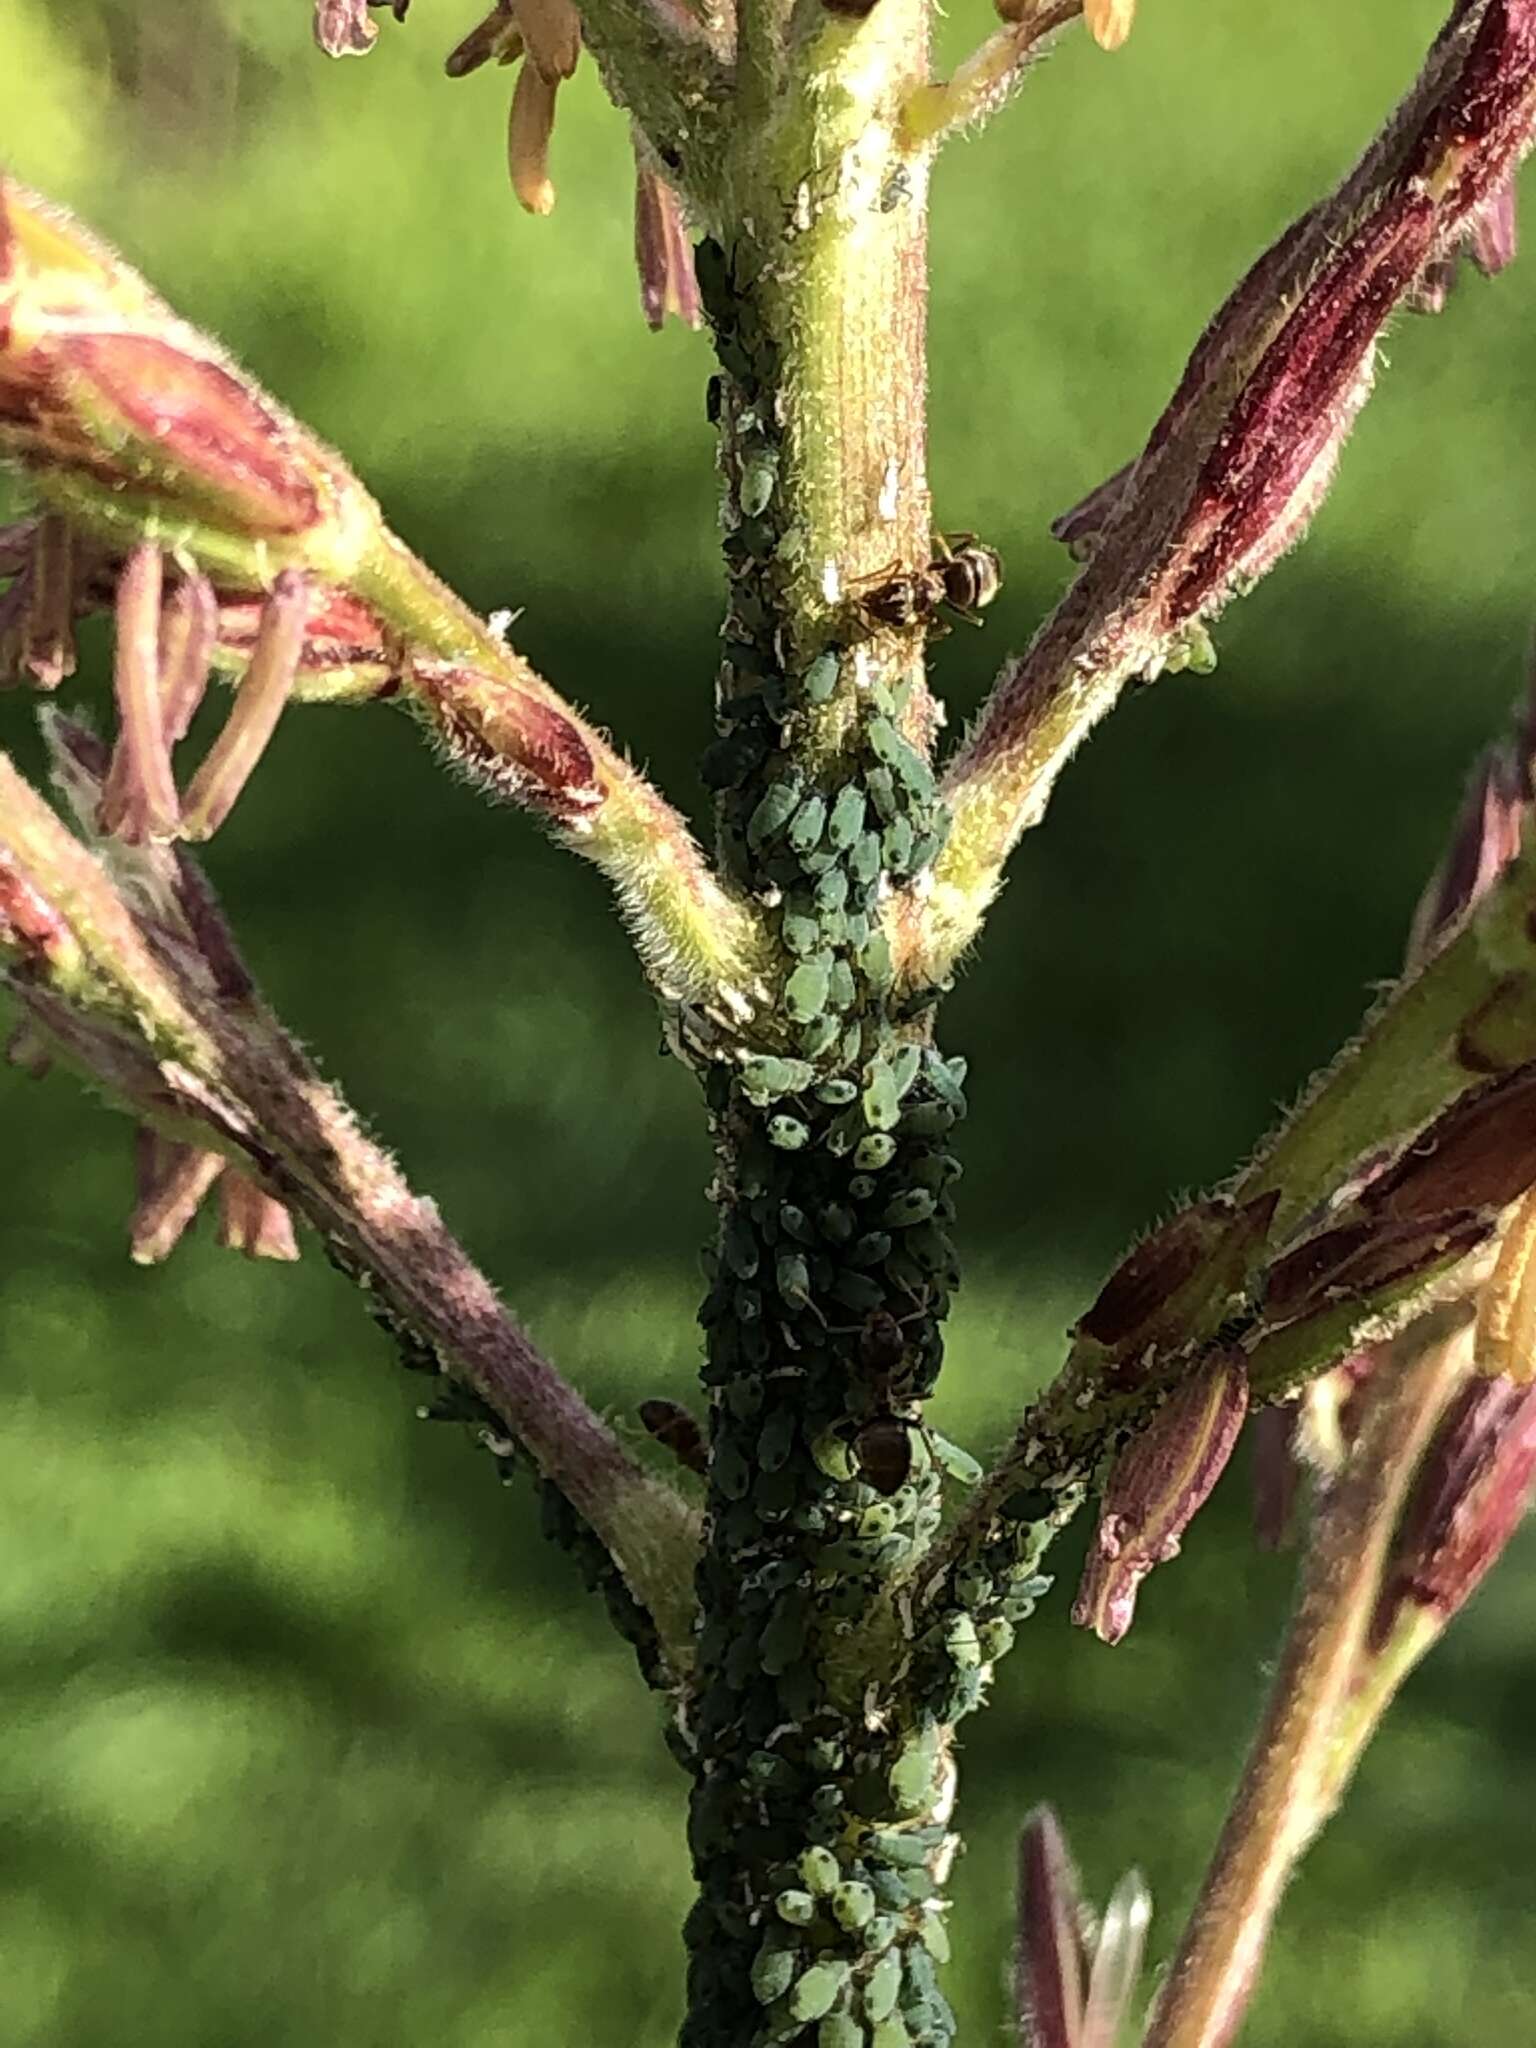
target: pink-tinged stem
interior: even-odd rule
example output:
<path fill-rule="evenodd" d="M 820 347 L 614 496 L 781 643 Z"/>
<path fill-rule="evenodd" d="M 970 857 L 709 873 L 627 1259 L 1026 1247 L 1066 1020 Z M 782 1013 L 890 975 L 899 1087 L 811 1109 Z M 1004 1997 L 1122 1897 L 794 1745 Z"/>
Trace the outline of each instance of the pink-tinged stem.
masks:
<path fill-rule="evenodd" d="M 74 539 L 66 520 L 49 514 L 38 521 L 27 609 L 25 664 L 38 686 L 51 690 L 74 672 Z"/>
<path fill-rule="evenodd" d="M 159 652 L 162 715 L 167 744 L 173 747 L 185 737 L 205 692 L 217 639 L 218 611 L 216 596 L 208 580 L 196 574 L 183 578 L 169 599 L 162 615 Z"/>
<path fill-rule="evenodd" d="M 290 696 L 301 655 L 309 601 L 308 579 L 300 571 L 284 571 L 277 579 L 263 614 L 255 648 L 231 713 L 193 779 L 181 817 L 181 836 L 192 841 L 206 841 L 223 823 L 266 748 Z"/>
<path fill-rule="evenodd" d="M 1467 1368 L 1468 1322 L 1464 1308 L 1432 1313 L 1393 1343 L 1362 1391 L 1364 1415 L 1347 1465 L 1320 1505 L 1302 1573 L 1299 1600 L 1267 1707 L 1204 1884 L 1150 2021 L 1143 2048 L 1222 2048 L 1233 2040 L 1247 2010 L 1280 1900 L 1300 1857 L 1328 1816 L 1341 1788 L 1331 1765 L 1339 1727 L 1368 1642 L 1392 1539 L 1417 1466 L 1441 1412 Z"/>

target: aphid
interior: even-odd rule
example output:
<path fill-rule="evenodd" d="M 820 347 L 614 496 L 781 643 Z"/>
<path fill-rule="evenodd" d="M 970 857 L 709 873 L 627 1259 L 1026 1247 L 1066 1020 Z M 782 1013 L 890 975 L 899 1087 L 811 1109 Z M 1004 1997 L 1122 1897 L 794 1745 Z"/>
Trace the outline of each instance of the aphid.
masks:
<path fill-rule="evenodd" d="M 919 571 L 902 571 L 879 580 L 858 597 L 859 608 L 872 623 L 899 628 L 928 623 L 942 608 L 974 624 L 981 624 L 979 614 L 996 596 L 1002 585 L 1002 560 L 996 551 L 967 532 L 949 539 L 936 534 L 934 558 Z"/>
<path fill-rule="evenodd" d="M 708 1452 L 703 1430 L 697 1419 L 682 1405 L 666 1399 L 651 1399 L 641 1403 L 638 1411 L 640 1420 L 648 1433 L 673 1454 L 684 1468 L 702 1477 L 708 1474 Z"/>

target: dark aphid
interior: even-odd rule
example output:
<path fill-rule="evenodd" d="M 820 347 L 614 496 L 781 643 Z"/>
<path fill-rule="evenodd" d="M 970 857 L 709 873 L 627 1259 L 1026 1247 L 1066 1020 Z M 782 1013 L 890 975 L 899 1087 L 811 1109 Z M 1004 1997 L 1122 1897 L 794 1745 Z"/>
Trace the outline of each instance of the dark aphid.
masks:
<path fill-rule="evenodd" d="M 889 1379 L 901 1366 L 907 1347 L 900 1320 L 888 1309 L 881 1307 L 871 1311 L 859 1333 L 859 1357 L 861 1366 L 868 1375 Z"/>
<path fill-rule="evenodd" d="M 889 1498 L 899 1491 L 910 1475 L 914 1458 L 911 1424 L 892 1412 L 886 1412 L 872 1417 L 861 1426 L 853 1443 L 862 1479 L 884 1497 Z"/>
<path fill-rule="evenodd" d="M 1002 560 L 996 551 L 967 532 L 949 539 L 936 534 L 934 558 L 921 570 L 900 572 L 879 581 L 858 596 L 859 609 L 872 622 L 901 629 L 930 620 L 942 607 L 973 624 L 981 623 L 979 614 L 997 595 L 1002 583 Z"/>
<path fill-rule="evenodd" d="M 650 1399 L 641 1403 L 638 1411 L 640 1420 L 649 1434 L 670 1451 L 684 1468 L 700 1476 L 706 1476 L 708 1468 L 708 1451 L 703 1431 L 697 1419 L 682 1405 L 666 1399 Z"/>

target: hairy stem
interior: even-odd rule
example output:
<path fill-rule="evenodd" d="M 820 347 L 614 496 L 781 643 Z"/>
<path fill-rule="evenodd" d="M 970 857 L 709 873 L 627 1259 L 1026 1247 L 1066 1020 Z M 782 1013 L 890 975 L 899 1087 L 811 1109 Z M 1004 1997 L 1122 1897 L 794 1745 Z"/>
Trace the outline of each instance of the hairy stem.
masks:
<path fill-rule="evenodd" d="M 1334 1809 L 1361 1746 L 1361 1728 L 1348 1735 L 1345 1715 L 1379 1597 L 1383 1566 L 1415 1469 L 1446 1402 L 1465 1373 L 1469 1319 L 1463 1310 L 1433 1314 L 1389 1347 L 1367 1386 L 1364 1416 L 1346 1466 L 1321 1502 L 1305 1562 L 1298 1603 L 1265 1713 L 1204 1884 L 1154 2011 L 1144 2048 L 1226 2048 L 1242 2022 L 1281 1898 L 1298 1861 Z"/>

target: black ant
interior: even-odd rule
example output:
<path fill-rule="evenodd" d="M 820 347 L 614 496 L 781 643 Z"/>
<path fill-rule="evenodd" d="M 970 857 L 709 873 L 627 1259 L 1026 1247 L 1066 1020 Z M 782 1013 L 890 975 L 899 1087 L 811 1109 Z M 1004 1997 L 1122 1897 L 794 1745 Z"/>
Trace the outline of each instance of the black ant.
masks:
<path fill-rule="evenodd" d="M 684 1468 L 700 1476 L 706 1476 L 708 1471 L 708 1450 L 702 1427 L 693 1414 L 679 1403 L 663 1399 L 650 1399 L 641 1403 L 638 1410 L 639 1418 L 648 1433 L 668 1450 Z"/>
<path fill-rule="evenodd" d="M 860 1422 L 852 1440 L 861 1478 L 885 1499 L 897 1494 L 911 1476 L 919 1437 L 932 1456 L 954 1476 L 972 1484 L 980 1472 L 966 1454 L 932 1431 L 918 1416 L 901 1413 L 901 1406 L 911 1398 L 899 1385 L 909 1348 L 903 1325 L 925 1316 L 928 1304 L 922 1300 L 903 1318 L 884 1307 L 873 1309 L 857 1329 L 859 1365 L 869 1381 L 877 1404 L 873 1412 Z"/>
<path fill-rule="evenodd" d="M 998 552 L 968 532 L 949 537 L 934 535 L 935 556 L 923 569 L 903 571 L 880 580 L 857 596 L 859 610 L 873 623 L 897 629 L 931 621 L 942 607 L 972 624 L 982 624 L 979 613 L 993 601 L 1002 585 L 1002 563 Z"/>

